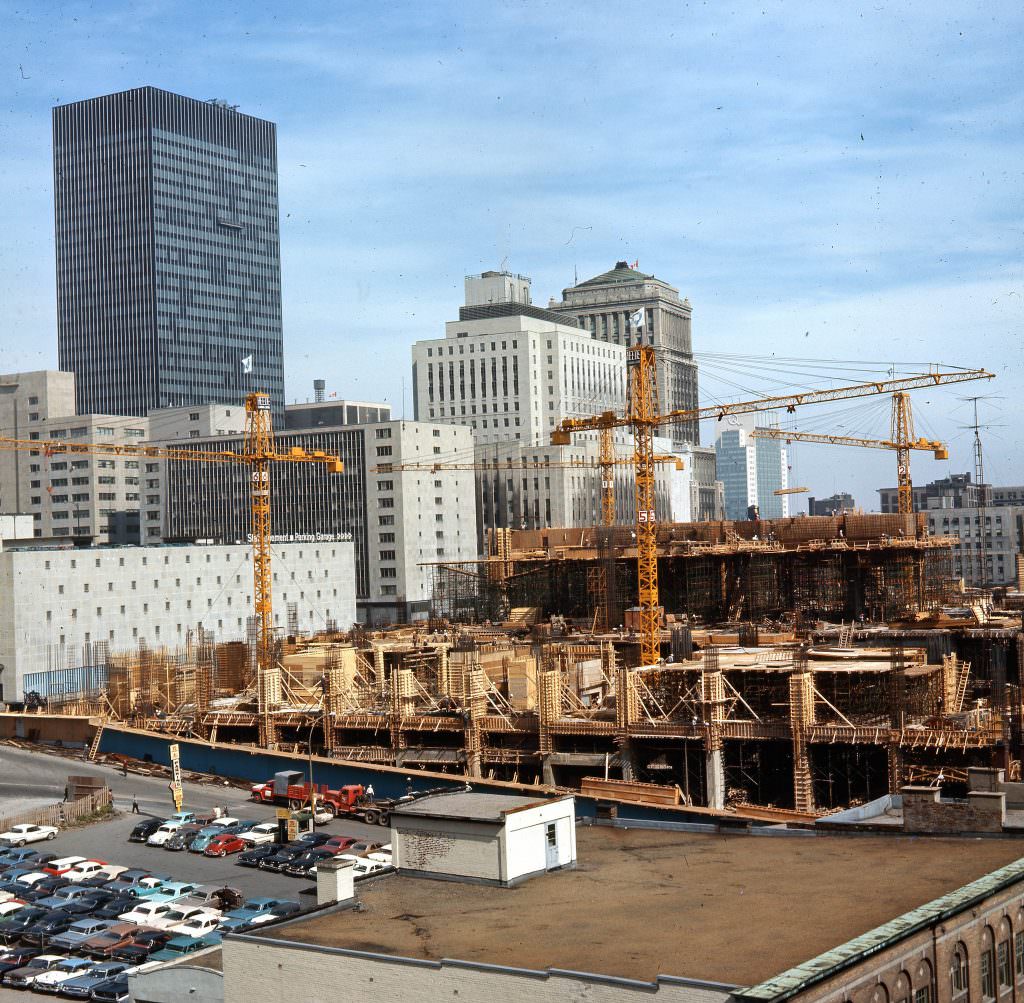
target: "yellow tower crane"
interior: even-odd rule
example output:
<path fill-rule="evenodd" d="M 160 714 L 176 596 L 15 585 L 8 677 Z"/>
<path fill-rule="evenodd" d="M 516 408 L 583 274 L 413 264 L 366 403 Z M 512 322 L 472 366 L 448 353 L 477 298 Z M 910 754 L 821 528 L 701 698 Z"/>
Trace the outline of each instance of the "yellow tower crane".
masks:
<path fill-rule="evenodd" d="M 627 349 L 630 394 L 627 414 L 621 417 L 610 411 L 590 418 L 566 418 L 550 432 L 552 445 L 569 445 L 574 432 L 629 427 L 634 436 L 634 464 L 636 475 L 636 523 L 641 664 L 654 664 L 660 656 L 660 627 L 653 473 L 653 437 L 656 429 L 683 420 L 723 419 L 729 415 L 783 409 L 792 414 L 800 406 L 911 390 L 980 379 L 991 379 L 995 375 L 983 370 L 940 370 L 884 381 L 877 381 L 709 406 L 658 413 L 654 347 L 638 345 Z"/>
<path fill-rule="evenodd" d="M 891 423 L 891 439 L 884 440 L 826 434 L 810 433 L 766 427 L 758 427 L 753 430 L 753 437 L 790 442 L 805 442 L 819 444 L 881 449 L 895 451 L 897 459 L 898 512 L 902 514 L 913 513 L 912 482 L 910 468 L 910 451 L 932 452 L 936 460 L 946 460 L 949 455 L 947 446 L 939 440 L 930 440 L 920 437 L 915 438 L 911 403 L 908 392 L 900 392 L 893 395 L 893 405 Z"/>
<path fill-rule="evenodd" d="M 338 457 L 321 451 L 307 451 L 295 446 L 286 452 L 279 452 L 274 448 L 270 397 L 266 393 L 248 394 L 245 401 L 246 424 L 243 452 L 136 445 L 86 443 L 58 440 L 47 441 L 0 438 L 0 449 L 24 451 L 47 456 L 64 454 L 221 464 L 242 464 L 250 469 L 250 487 L 254 581 L 254 610 L 257 626 L 258 665 L 262 670 L 270 665 L 273 649 L 273 631 L 271 555 L 271 513 L 270 468 L 277 463 L 322 464 L 329 473 L 342 473 L 344 464 Z"/>

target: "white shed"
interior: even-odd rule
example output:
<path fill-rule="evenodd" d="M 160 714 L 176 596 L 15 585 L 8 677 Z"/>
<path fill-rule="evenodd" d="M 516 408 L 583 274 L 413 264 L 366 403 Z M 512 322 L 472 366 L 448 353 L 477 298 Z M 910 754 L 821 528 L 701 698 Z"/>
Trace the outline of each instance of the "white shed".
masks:
<path fill-rule="evenodd" d="M 575 808 L 573 796 L 541 800 L 528 797 L 465 792 L 455 792 L 429 796 L 395 809 L 391 814 L 393 861 L 398 873 L 449 880 L 462 880 L 508 886 L 544 872 L 574 866 L 576 858 Z"/>

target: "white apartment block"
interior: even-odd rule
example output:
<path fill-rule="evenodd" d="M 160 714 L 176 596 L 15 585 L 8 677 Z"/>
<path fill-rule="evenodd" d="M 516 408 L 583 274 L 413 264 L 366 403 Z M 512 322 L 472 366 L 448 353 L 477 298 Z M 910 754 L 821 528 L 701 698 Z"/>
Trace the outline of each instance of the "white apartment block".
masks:
<path fill-rule="evenodd" d="M 1011 585 L 1016 582 L 1016 555 L 1024 551 L 1024 506 L 1002 505 L 984 508 L 937 508 L 925 510 L 930 535 L 949 536 L 957 539 L 953 549 L 955 574 L 971 587 Z"/>
<path fill-rule="evenodd" d="M 40 548 L 3 547 L 0 551 L 0 654 L 2 698 L 18 701 L 26 688 L 39 689 L 39 673 L 96 667 L 104 645 L 107 651 L 133 650 L 142 642 L 153 648 L 183 646 L 203 628 L 219 641 L 246 640 L 253 611 L 253 572 L 251 547 L 245 544 L 229 546 L 173 545 L 152 547 Z M 275 548 L 272 569 L 275 628 L 283 633 L 288 627 L 288 606 L 294 603 L 300 632 L 323 629 L 330 620 L 344 630 L 357 620 L 353 545 L 349 542 L 279 544 Z"/>
<path fill-rule="evenodd" d="M 466 427 L 398 420 L 365 427 L 366 496 L 369 592 L 360 603 L 360 619 L 371 625 L 428 618 L 432 589 L 432 563 L 473 560 L 477 555 L 477 504 L 474 470 L 434 467 L 442 457 L 472 455 L 473 431 Z"/>
<path fill-rule="evenodd" d="M 414 376 L 414 407 L 417 420 L 461 424 L 474 430 L 478 446 L 517 443 L 528 446 L 546 446 L 552 429 L 564 417 L 590 416 L 609 410 L 624 413 L 626 397 L 625 347 L 597 341 L 562 316 L 529 305 L 529 278 L 489 272 L 465 278 L 466 305 L 460 308 L 460 320 L 446 323 L 445 337 L 417 342 L 412 349 Z M 501 295 L 509 297 L 505 300 L 489 299 Z"/>

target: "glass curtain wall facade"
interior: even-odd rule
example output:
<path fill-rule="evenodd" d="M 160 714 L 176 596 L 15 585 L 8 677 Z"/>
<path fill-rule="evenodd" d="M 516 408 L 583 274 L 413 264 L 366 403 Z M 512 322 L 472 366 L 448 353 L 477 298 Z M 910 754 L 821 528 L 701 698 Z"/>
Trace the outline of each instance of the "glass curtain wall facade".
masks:
<path fill-rule="evenodd" d="M 209 403 L 240 403 L 245 394 L 257 389 L 270 394 L 276 415 L 283 415 L 284 395 L 276 125 L 244 114 L 223 102 L 198 101 L 149 86 L 54 108 L 53 129 L 59 367 L 75 372 L 77 413 L 144 415 L 153 408 Z"/>

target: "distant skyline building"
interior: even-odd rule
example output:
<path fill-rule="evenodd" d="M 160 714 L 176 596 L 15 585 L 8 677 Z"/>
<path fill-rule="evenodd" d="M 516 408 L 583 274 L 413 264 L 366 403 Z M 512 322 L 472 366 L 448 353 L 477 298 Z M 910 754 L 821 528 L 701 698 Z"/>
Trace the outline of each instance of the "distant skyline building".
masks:
<path fill-rule="evenodd" d="M 725 519 L 739 521 L 751 518 L 755 506 L 760 519 L 785 518 L 789 516 L 789 496 L 774 493 L 788 488 L 788 455 L 784 444 L 780 439 L 756 438 L 751 434 L 755 425 L 767 423 L 768 415 L 731 415 L 719 430 L 715 445 L 717 476 L 723 485 Z"/>
<path fill-rule="evenodd" d="M 808 497 L 808 514 L 812 516 L 829 516 L 852 511 L 857 507 L 853 496 L 846 492 L 841 492 L 826 498 L 816 498 L 812 496 Z"/>
<path fill-rule="evenodd" d="M 635 341 L 636 331 L 629 318 L 639 310 L 645 312 L 640 342 L 652 345 L 656 350 L 659 402 L 662 411 L 692 409 L 698 406 L 698 369 L 692 350 L 692 306 L 687 298 L 680 300 L 678 289 L 662 279 L 641 272 L 624 261 L 618 261 L 611 270 L 563 290 L 561 302 L 550 300 L 549 309 L 573 316 L 577 324 L 597 340 L 627 346 Z M 665 428 L 665 433 L 670 434 L 674 449 L 700 442 L 699 422 L 687 421 Z"/>
<path fill-rule="evenodd" d="M 53 108 L 53 140 L 59 368 L 76 373 L 76 412 L 145 416 L 151 409 L 208 403 L 241 404 L 245 394 L 256 389 L 269 393 L 276 415 L 283 415 L 284 392 L 276 126 L 220 101 L 201 101 L 147 86 Z"/>

